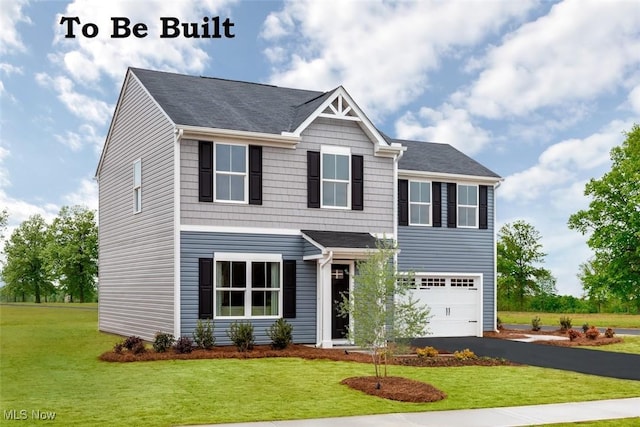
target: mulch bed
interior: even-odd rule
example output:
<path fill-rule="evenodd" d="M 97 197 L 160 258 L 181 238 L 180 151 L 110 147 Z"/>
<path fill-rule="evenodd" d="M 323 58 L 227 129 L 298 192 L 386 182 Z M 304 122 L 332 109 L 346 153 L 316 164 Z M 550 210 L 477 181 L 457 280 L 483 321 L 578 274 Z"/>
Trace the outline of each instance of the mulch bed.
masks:
<path fill-rule="evenodd" d="M 584 336 L 577 338 L 572 341 L 568 340 L 537 340 L 532 342 L 536 344 L 570 347 L 587 346 L 600 346 L 623 342 L 623 339 L 615 337 L 609 339 L 602 334 L 594 340 Z M 502 339 L 513 339 L 526 338 L 525 334 L 528 335 L 547 335 L 567 337 L 568 338 L 567 332 L 561 330 L 549 331 L 538 331 L 514 329 L 503 329 L 498 332 L 485 332 L 484 335 L 486 337 Z"/>
<path fill-rule="evenodd" d="M 373 396 L 404 402 L 419 403 L 433 402 L 445 399 L 447 394 L 428 384 L 400 377 L 381 377 L 369 376 L 367 377 L 353 377 L 342 380 L 340 383 Z"/>
<path fill-rule="evenodd" d="M 347 361 L 363 363 L 372 363 L 372 356 L 363 352 L 340 349 L 322 349 L 298 344 L 294 344 L 282 350 L 275 350 L 267 345 L 256 345 L 252 350 L 245 352 L 240 352 L 233 346 L 217 346 L 210 350 L 194 349 L 191 353 L 181 354 L 177 353 L 172 349 L 164 353 L 156 353 L 153 349 L 137 355 L 127 351 L 119 353 L 108 351 L 99 356 L 100 360 L 108 362 L 130 362 L 164 360 L 213 359 L 245 359 L 283 357 L 295 357 L 313 360 L 318 359 L 337 361 Z M 459 360 L 448 354 L 444 354 L 439 356 L 430 358 L 419 358 L 414 355 L 394 357 L 388 360 L 388 364 L 421 367 L 485 366 L 512 365 L 514 364 L 504 359 L 482 358 Z"/>

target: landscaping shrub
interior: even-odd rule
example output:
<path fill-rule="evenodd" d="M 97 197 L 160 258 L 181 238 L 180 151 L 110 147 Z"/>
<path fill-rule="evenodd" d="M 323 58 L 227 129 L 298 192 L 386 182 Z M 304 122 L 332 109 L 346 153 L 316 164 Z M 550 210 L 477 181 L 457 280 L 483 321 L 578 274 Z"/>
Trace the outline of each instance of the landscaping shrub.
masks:
<path fill-rule="evenodd" d="M 605 337 L 608 338 L 614 338 L 615 333 L 613 329 L 611 328 L 607 328 L 604 333 Z"/>
<path fill-rule="evenodd" d="M 594 326 L 592 326 L 585 332 L 585 336 L 589 339 L 592 340 L 596 340 L 600 334 L 599 330 Z"/>
<path fill-rule="evenodd" d="M 191 353 L 193 349 L 193 342 L 190 337 L 184 336 L 182 337 L 181 337 L 175 342 L 174 346 L 174 350 L 178 353 L 182 354 Z"/>
<path fill-rule="evenodd" d="M 157 332 L 153 344 L 153 349 L 158 353 L 163 353 L 167 351 L 172 346 L 175 341 L 173 334 Z"/>
<path fill-rule="evenodd" d="M 561 316 L 559 322 L 560 322 L 561 330 L 563 331 L 567 331 L 571 329 L 572 328 L 572 324 L 571 319 L 567 316 Z"/>
<path fill-rule="evenodd" d="M 292 334 L 293 326 L 281 318 L 274 322 L 266 332 L 271 340 L 272 341 L 271 346 L 274 349 L 285 349 L 292 341 Z"/>
<path fill-rule="evenodd" d="M 423 348 L 418 348 L 416 349 L 416 353 L 419 358 L 428 358 L 437 357 L 439 354 L 438 350 L 433 347 L 429 346 L 427 346 Z"/>
<path fill-rule="evenodd" d="M 474 352 L 468 349 L 468 348 L 463 350 L 454 352 L 454 357 L 458 360 L 465 360 L 476 359 L 477 357 Z"/>
<path fill-rule="evenodd" d="M 497 329 L 499 330 L 503 330 L 503 323 L 499 316 L 498 318 L 497 316 L 496 321 Z"/>
<path fill-rule="evenodd" d="M 121 354 L 125 348 L 124 345 L 124 341 L 118 341 L 114 346 L 113 351 L 118 354 Z"/>
<path fill-rule="evenodd" d="M 582 334 L 578 331 L 574 329 L 569 329 L 568 332 L 567 332 L 571 342 L 578 338 L 582 337 Z"/>
<path fill-rule="evenodd" d="M 141 343 L 143 343 L 143 341 L 140 337 L 136 336 L 129 336 L 123 341 L 123 345 L 127 350 L 131 351 Z"/>
<path fill-rule="evenodd" d="M 213 334 L 213 330 L 214 328 L 212 322 L 208 318 L 204 323 L 200 318 L 197 322 L 196 328 L 193 333 L 193 339 L 196 344 L 199 348 L 206 349 L 210 349 L 214 347 L 215 343 L 215 338 Z"/>
<path fill-rule="evenodd" d="M 252 349 L 254 344 L 255 339 L 253 325 L 248 322 L 238 322 L 236 321 L 230 325 L 230 327 L 227 331 L 228 336 L 240 352 L 244 352 Z"/>
<path fill-rule="evenodd" d="M 541 327 L 541 320 L 539 316 L 535 316 L 532 320 L 531 322 L 532 326 L 532 331 L 540 331 Z"/>
<path fill-rule="evenodd" d="M 589 330 L 590 326 L 588 323 L 584 323 L 582 326 L 583 332 L 585 333 Z"/>

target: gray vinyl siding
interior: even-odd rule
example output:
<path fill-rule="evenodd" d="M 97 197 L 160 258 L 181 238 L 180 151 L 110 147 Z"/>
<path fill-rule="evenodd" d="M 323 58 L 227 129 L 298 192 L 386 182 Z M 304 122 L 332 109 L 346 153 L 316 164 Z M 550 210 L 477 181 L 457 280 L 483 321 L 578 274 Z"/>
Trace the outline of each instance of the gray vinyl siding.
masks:
<path fill-rule="evenodd" d="M 461 273 L 483 273 L 483 320 L 484 330 L 493 330 L 495 321 L 494 304 L 495 299 L 494 250 L 494 196 L 493 187 L 489 186 L 488 193 L 488 229 L 446 228 L 446 203 L 447 199 L 446 186 L 443 184 L 442 199 L 442 227 L 398 226 L 398 242 L 400 250 L 398 257 L 398 266 L 400 271 Z"/>
<path fill-rule="evenodd" d="M 302 236 L 197 232 L 181 232 L 181 335 L 191 337 L 198 319 L 198 258 L 213 258 L 215 252 L 252 253 L 264 253 L 281 254 L 283 260 L 296 260 L 296 318 L 285 320 L 293 326 L 293 337 L 295 343 L 316 343 L 316 261 L 303 261 L 303 248 L 304 242 Z M 231 343 L 226 332 L 233 320 L 214 319 L 214 333 L 216 337 L 216 344 L 225 345 Z M 271 343 L 265 331 L 276 320 L 270 319 L 252 319 L 257 343 Z"/>
<path fill-rule="evenodd" d="M 263 147 L 263 204 L 258 206 L 220 203 L 199 203 L 198 198 L 198 141 L 182 140 L 181 145 L 181 223 L 187 225 L 205 225 L 345 231 L 387 233 L 393 233 L 393 160 L 389 158 L 374 157 L 374 145 L 355 122 L 319 118 L 313 122 L 302 135 L 302 140 L 295 149 Z M 352 154 L 364 156 L 364 211 L 331 209 L 317 209 L 307 208 L 307 150 L 320 151 L 322 144 L 338 146 L 350 146 Z"/>
<path fill-rule="evenodd" d="M 173 333 L 174 321 L 173 250 L 174 197 L 173 172 L 173 126 L 134 78 L 129 78 L 122 93 L 118 110 L 113 123 L 99 178 L 99 330 L 124 335 L 137 335 L 150 341 L 158 330 Z M 141 158 L 142 172 L 142 212 L 133 214 L 133 162 Z"/>

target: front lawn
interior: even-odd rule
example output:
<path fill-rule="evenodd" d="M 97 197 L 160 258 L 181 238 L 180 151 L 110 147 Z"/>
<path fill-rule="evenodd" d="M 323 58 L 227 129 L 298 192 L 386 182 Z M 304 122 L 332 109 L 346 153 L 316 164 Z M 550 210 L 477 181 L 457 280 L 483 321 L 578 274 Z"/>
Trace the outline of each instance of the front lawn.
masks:
<path fill-rule="evenodd" d="M 531 320 L 536 316 L 540 317 L 542 326 L 551 326 L 560 327 L 559 319 L 563 316 L 567 316 L 571 319 L 573 328 L 581 330 L 582 325 L 585 323 L 598 327 L 627 328 L 640 328 L 640 315 L 601 313 L 569 313 L 565 314 L 559 313 L 499 311 L 498 316 L 504 324 L 514 324 L 531 325 Z"/>
<path fill-rule="evenodd" d="M 0 376 L 2 380 L 0 398 L 3 414 L 15 410 L 56 412 L 56 419 L 49 424 L 66 425 L 148 425 L 157 426 L 321 417 L 519 405 L 640 396 L 640 382 L 597 377 L 569 372 L 522 366 L 435 368 L 391 367 L 390 374 L 429 383 L 448 394 L 446 399 L 436 403 L 414 404 L 389 401 L 366 395 L 339 384 L 343 378 L 372 374 L 373 368 L 369 364 L 296 359 L 171 360 L 150 362 L 110 363 L 98 361 L 98 356 L 111 348 L 119 338 L 96 331 L 97 313 L 93 311 L 60 308 L 52 309 L 24 306 L 0 306 L 1 332 Z M 42 423 L 29 419 L 24 425 Z"/>
<path fill-rule="evenodd" d="M 585 348 L 597 350 L 610 351 L 616 352 L 636 354 L 640 354 L 640 336 L 622 336 L 623 342 L 604 346 L 586 346 L 580 348 Z"/>

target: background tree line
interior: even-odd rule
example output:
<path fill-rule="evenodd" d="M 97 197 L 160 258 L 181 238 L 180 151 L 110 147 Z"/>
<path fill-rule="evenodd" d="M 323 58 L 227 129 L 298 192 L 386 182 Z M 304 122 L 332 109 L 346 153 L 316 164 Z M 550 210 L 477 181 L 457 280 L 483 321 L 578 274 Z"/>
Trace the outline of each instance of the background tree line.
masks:
<path fill-rule="evenodd" d="M 509 310 L 560 312 L 619 312 L 640 313 L 640 127 L 636 123 L 626 135 L 625 142 L 611 150 L 612 169 L 599 179 L 592 179 L 585 185 L 585 195 L 591 198 L 589 207 L 570 216 L 568 227 L 589 236 L 587 243 L 594 252 L 594 257 L 582 264 L 577 275 L 581 282 L 584 292 L 583 298 L 556 295 L 556 279 L 542 265 L 546 255 L 542 249 L 540 233 L 531 224 L 521 221 L 505 224 L 498 233 L 497 252 L 497 266 L 498 310 Z"/>
<path fill-rule="evenodd" d="M 72 301 L 81 302 L 95 301 L 97 293 L 96 282 L 98 267 L 98 235 L 94 211 L 78 206 L 70 207 L 65 206 L 60 211 L 57 217 L 48 225 L 41 215 L 34 215 L 24 221 L 14 230 L 6 241 L 3 250 L 5 257 L 0 275 L 4 283 L 0 293 L 4 301 L 59 301 L 67 298 Z M 3 234 L 7 223 L 7 211 L 0 213 L 0 237 L 4 238 Z"/>

